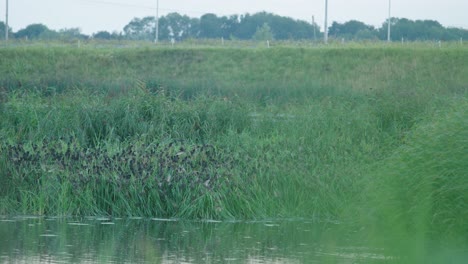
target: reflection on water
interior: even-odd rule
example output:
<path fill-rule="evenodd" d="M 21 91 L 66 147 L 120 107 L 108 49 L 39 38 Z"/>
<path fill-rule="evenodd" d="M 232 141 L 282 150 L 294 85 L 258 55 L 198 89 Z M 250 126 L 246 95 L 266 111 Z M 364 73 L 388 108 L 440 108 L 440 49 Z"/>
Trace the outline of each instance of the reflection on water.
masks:
<path fill-rule="evenodd" d="M 17 217 L 13 218 L 0 218 L 0 263 L 184 263 L 386 263 L 402 259 L 388 255 L 386 249 L 370 247 L 347 235 L 330 235 L 331 224 L 320 224 L 304 221 L 260 221 L 256 222 L 180 221 L 173 219 L 143 219 L 139 218 L 125 219 L 97 218 L 51 218 Z"/>

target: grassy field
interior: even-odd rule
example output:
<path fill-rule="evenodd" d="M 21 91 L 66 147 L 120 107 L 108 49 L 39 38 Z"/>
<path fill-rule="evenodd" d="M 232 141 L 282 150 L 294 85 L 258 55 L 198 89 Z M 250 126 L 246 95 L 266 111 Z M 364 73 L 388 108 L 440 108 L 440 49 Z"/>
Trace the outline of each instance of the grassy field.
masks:
<path fill-rule="evenodd" d="M 468 208 L 468 101 L 468 50 L 463 47 L 442 48 L 401 46 L 355 46 L 320 48 L 278 47 L 267 49 L 229 48 L 87 48 L 25 46 L 0 48 L 0 140 L 0 214 L 151 216 L 230 219 L 312 217 L 334 220 L 348 218 L 360 223 L 379 223 L 377 228 L 388 227 L 433 230 L 465 230 Z"/>

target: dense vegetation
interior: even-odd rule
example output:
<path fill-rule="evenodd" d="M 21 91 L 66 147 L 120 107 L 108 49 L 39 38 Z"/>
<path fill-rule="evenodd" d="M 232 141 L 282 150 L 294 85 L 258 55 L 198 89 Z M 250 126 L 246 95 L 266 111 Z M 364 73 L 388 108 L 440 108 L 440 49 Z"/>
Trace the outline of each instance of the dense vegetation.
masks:
<path fill-rule="evenodd" d="M 227 16 L 218 16 L 214 14 L 205 14 L 198 18 L 194 18 L 176 13 L 171 13 L 159 18 L 159 39 L 163 41 L 183 41 L 189 39 L 215 39 L 236 40 L 319 40 L 323 34 L 317 24 L 264 12 L 259 13 Z M 14 32 L 10 29 L 11 37 L 18 39 L 66 40 L 87 39 L 91 37 L 96 39 L 115 40 L 140 40 L 153 41 L 155 37 L 156 17 L 145 17 L 143 18 L 135 18 L 124 27 L 121 32 L 112 32 L 104 31 L 96 32 L 91 36 L 83 35 L 79 28 L 71 28 L 55 31 L 42 24 L 33 24 Z M 411 20 L 403 18 L 391 18 L 392 41 L 406 40 L 411 41 L 458 41 L 462 39 L 468 39 L 468 30 L 459 28 L 446 28 L 436 21 L 430 20 Z M 375 41 L 387 39 L 387 20 L 378 28 L 359 21 L 353 20 L 343 23 L 333 22 L 329 29 L 330 37 L 335 39 Z M 0 21 L 0 39 L 5 37 L 4 31 L 5 27 L 4 23 Z"/>
<path fill-rule="evenodd" d="M 359 222 L 377 223 L 387 229 L 465 230 L 468 207 L 467 113 L 468 53 L 464 48 L 439 49 L 399 47 L 304 49 L 300 48 L 248 49 L 175 49 L 153 48 L 129 49 L 92 49 L 21 47 L 0 49 L 0 76 L 0 214 L 101 215 L 209 218 L 317 217 L 321 219 L 337 219 L 348 217 Z"/>

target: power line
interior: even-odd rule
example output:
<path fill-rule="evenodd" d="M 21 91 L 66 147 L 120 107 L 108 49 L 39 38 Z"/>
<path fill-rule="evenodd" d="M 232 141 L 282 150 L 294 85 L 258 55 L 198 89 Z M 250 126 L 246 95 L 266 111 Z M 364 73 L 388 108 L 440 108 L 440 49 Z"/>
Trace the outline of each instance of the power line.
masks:
<path fill-rule="evenodd" d="M 93 0 L 79 0 L 77 1 L 91 3 L 108 5 L 115 6 L 129 7 L 136 8 L 152 10 L 156 10 L 157 9 L 153 6 L 141 5 L 130 4 L 126 3 L 109 1 Z M 159 11 L 174 12 L 180 12 L 194 14 L 204 14 L 209 13 L 209 12 L 198 10 L 179 9 L 169 8 L 159 8 Z M 236 12 L 231 12 L 234 13 Z"/>
<path fill-rule="evenodd" d="M 154 7 L 142 5 L 137 5 L 125 3 L 119 2 L 106 1 L 92 0 L 80 0 L 81 2 L 85 2 L 101 4 L 109 5 L 126 7 L 130 7 L 146 9 L 155 9 Z"/>

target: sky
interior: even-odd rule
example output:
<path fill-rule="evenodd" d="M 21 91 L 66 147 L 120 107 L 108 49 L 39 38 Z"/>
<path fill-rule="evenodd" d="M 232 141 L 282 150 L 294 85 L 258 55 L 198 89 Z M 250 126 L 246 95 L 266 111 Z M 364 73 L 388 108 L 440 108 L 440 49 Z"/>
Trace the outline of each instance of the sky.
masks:
<path fill-rule="evenodd" d="M 155 16 L 156 12 L 156 4 L 158 0 L 17 0 L 9 0 L 9 24 L 13 31 L 17 31 L 32 23 L 41 23 L 55 30 L 66 28 L 80 28 L 84 34 L 91 34 L 102 30 L 119 32 L 135 17 Z M 171 12 L 176 12 L 194 17 L 199 17 L 206 13 L 213 13 L 219 15 L 226 15 L 252 13 L 264 11 L 307 21 L 312 21 L 313 15 L 317 24 L 323 29 L 324 21 L 325 0 L 238 0 L 232 1 L 210 0 L 159 0 L 159 14 L 164 15 Z M 460 27 L 468 29 L 468 0 L 391 0 L 392 10 L 392 17 L 408 18 L 413 20 L 420 19 L 427 19 L 436 20 L 446 27 Z M 329 25 L 334 21 L 341 23 L 354 19 L 378 27 L 388 18 L 388 12 L 389 0 L 328 0 Z M 5 20 L 6 0 L 0 0 L 0 22 Z"/>

